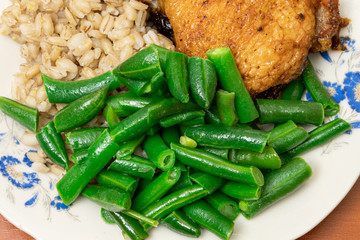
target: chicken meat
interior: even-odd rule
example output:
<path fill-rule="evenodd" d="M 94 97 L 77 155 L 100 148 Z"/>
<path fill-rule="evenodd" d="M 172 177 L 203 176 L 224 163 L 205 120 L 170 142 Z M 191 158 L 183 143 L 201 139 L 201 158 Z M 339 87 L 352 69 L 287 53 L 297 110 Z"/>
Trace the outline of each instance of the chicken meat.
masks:
<path fill-rule="evenodd" d="M 331 39 L 338 31 L 340 20 L 338 6 L 338 0 L 158 0 L 157 3 L 169 19 L 173 29 L 175 42 L 177 50 L 191 56 L 206 57 L 207 50 L 226 46 L 232 50 L 237 65 L 247 89 L 253 95 L 266 90 L 274 86 L 287 83 L 299 76 L 305 67 L 309 50 L 316 51 L 323 51 L 331 46 Z"/>

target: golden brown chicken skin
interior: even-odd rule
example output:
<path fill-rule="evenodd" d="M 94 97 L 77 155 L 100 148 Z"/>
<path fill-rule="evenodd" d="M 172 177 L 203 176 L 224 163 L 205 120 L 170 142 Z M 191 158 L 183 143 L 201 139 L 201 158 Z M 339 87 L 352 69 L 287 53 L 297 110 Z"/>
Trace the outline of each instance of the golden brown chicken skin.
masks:
<path fill-rule="evenodd" d="M 247 88 L 251 94 L 259 93 L 273 86 L 289 82 L 300 75 L 304 67 L 309 49 L 312 45 L 316 28 L 316 12 L 318 1 L 312 0 L 163 0 L 163 6 L 173 28 L 177 50 L 191 56 L 206 57 L 206 51 L 218 47 L 226 46 L 230 47 L 234 55 L 236 62 Z"/>

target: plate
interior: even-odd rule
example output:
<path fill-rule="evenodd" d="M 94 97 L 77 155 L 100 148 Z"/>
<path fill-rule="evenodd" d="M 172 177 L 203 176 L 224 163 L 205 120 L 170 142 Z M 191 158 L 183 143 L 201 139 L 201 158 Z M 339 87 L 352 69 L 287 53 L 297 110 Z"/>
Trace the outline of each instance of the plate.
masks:
<path fill-rule="evenodd" d="M 294 239 L 308 232 L 326 217 L 339 203 L 346 195 L 359 176 L 360 170 L 359 152 L 360 129 L 360 50 L 360 29 L 354 26 L 360 26 L 360 17 L 358 13 L 360 2 L 355 0 L 342 0 L 341 5 L 342 16 L 353 20 L 347 28 L 342 30 L 341 35 L 347 37 L 342 40 L 349 50 L 342 52 L 329 51 L 322 54 L 311 54 L 311 59 L 320 77 L 333 95 L 334 99 L 340 103 L 342 109 L 337 116 L 346 120 L 352 124 L 353 129 L 325 145 L 301 156 L 312 166 L 313 176 L 297 191 L 288 198 L 284 199 L 253 219 L 247 220 L 241 216 L 236 220 L 235 229 L 232 239 L 236 240 L 269 239 Z M 19 142 L 24 129 L 17 123 L 0 113 L 0 213 L 18 227 L 39 240 L 51 239 L 55 240 L 72 239 L 86 239 L 90 240 L 101 239 L 113 240 L 123 238 L 120 229 L 116 226 L 104 223 L 100 216 L 100 208 L 86 199 L 81 197 L 69 207 L 63 204 L 56 191 L 55 184 L 59 179 L 55 175 L 37 173 L 31 167 L 32 163 L 27 157 L 27 152 L 33 150 Z M 19 45 L 13 42 L 10 38 L 0 35 L 0 64 L 1 82 L 0 95 L 9 97 L 11 81 L 19 66 L 23 61 L 20 56 Z M 187 239 L 162 227 L 152 231 L 149 239 L 165 239 L 180 240 Z M 204 230 L 201 239 L 218 239 L 214 234 Z M 0 1 L 0 11 L 9 5 L 9 1 Z M 305 94 L 303 98 L 309 98 L 309 94 Z"/>

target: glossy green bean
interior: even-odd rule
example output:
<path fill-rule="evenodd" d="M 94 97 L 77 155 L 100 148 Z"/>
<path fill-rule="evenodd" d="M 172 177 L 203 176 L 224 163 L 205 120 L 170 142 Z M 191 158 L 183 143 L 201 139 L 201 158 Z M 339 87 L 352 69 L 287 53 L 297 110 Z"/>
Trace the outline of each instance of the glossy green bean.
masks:
<path fill-rule="evenodd" d="M 64 108 L 59 111 L 55 116 L 54 121 L 55 126 L 58 132 L 61 132 L 73 129 L 81 126 L 93 119 L 101 110 L 104 106 L 108 88 L 102 88 L 88 95 L 86 95 L 72 102 Z"/>
<path fill-rule="evenodd" d="M 74 152 L 77 152 L 83 150 L 87 150 L 103 132 L 106 128 L 102 127 L 92 127 L 88 128 L 85 128 L 72 131 L 65 134 L 66 139 L 66 143 L 71 146 Z"/>
<path fill-rule="evenodd" d="M 147 131 L 146 130 L 146 134 L 149 136 L 152 136 L 156 134 L 161 130 L 161 126 L 158 124 L 156 124 Z"/>
<path fill-rule="evenodd" d="M 109 105 L 108 105 L 104 108 L 103 113 L 103 115 L 105 119 L 108 124 L 109 128 L 112 128 L 120 122 L 120 120 L 113 108 Z"/>
<path fill-rule="evenodd" d="M 161 129 L 161 136 L 164 141 L 166 144 L 166 145 L 170 147 L 170 142 L 179 143 L 179 138 L 180 138 L 178 130 L 176 126 L 172 126 L 174 127 L 165 128 Z"/>
<path fill-rule="evenodd" d="M 229 196 L 238 200 L 255 200 L 260 198 L 261 194 L 261 190 L 262 188 L 258 186 L 250 185 L 232 181 L 229 181 L 224 184 L 220 190 L 225 194 Z"/>
<path fill-rule="evenodd" d="M 229 161 L 230 161 L 237 164 L 248 166 L 253 166 L 257 167 L 261 169 L 276 169 L 281 167 L 281 159 L 273 148 L 266 145 L 264 149 L 261 153 L 253 151 L 247 150 L 231 149 L 229 152 Z"/>
<path fill-rule="evenodd" d="M 115 222 L 110 213 L 111 212 L 103 208 L 101 208 L 101 216 L 104 221 L 105 222 L 109 224 L 115 224 Z"/>
<path fill-rule="evenodd" d="M 174 166 L 175 160 L 175 155 L 174 151 L 169 148 L 165 143 L 161 137 L 160 134 L 156 134 L 152 136 L 148 136 L 143 145 L 143 147 L 146 153 L 149 158 L 154 164 L 156 166 L 161 169 L 161 170 L 166 171 L 170 169 Z"/>
<path fill-rule="evenodd" d="M 309 92 L 313 100 L 322 104 L 324 109 L 325 116 L 332 116 L 336 115 L 339 111 L 340 107 L 338 103 L 333 100 L 329 92 L 318 77 L 310 61 L 309 59 L 309 63 L 304 70 L 302 74 L 302 78 L 305 86 L 306 88 Z"/>
<path fill-rule="evenodd" d="M 85 80 L 75 81 L 65 81 L 55 80 L 43 74 L 41 75 L 47 94 L 50 103 L 69 103 L 103 88 L 108 87 L 108 91 L 111 91 L 121 86 L 120 80 L 110 71 L 103 74 L 93 78 Z"/>
<path fill-rule="evenodd" d="M 294 157 L 300 154 L 310 150 L 325 143 L 338 136 L 350 129 L 351 129 L 351 125 L 343 119 L 338 118 L 321 126 L 315 129 L 309 133 L 309 137 L 306 141 L 294 148 L 289 151 L 285 154 L 291 157 Z"/>
<path fill-rule="evenodd" d="M 239 119 L 239 123 L 245 123 L 250 122 L 259 117 L 259 114 L 252 99 L 245 86 L 235 62 L 232 54 L 230 49 L 226 47 L 216 48 L 208 51 L 207 54 L 208 57 L 215 65 L 221 87 L 226 91 L 235 93 L 235 104 Z"/>
<path fill-rule="evenodd" d="M 186 129 L 185 135 L 195 140 L 199 145 L 215 147 L 222 148 L 231 148 L 249 150 L 255 151 L 262 152 L 265 146 L 270 134 L 263 131 L 257 130 L 250 130 L 239 127 L 220 126 L 210 125 L 204 125 L 200 126 L 192 127 Z"/>
<path fill-rule="evenodd" d="M 272 123 L 283 123 L 290 120 L 300 124 L 306 124 L 321 125 L 324 119 L 324 111 L 322 106 L 320 103 L 303 101 L 293 100 L 275 100 L 261 99 L 257 99 L 258 108 L 259 108 L 260 117 L 259 119 L 261 124 Z"/>
<path fill-rule="evenodd" d="M 38 110 L 19 103 L 5 97 L 0 96 L 0 111 L 12 118 L 30 130 L 35 133 L 37 132 L 39 121 L 39 114 Z"/>
<path fill-rule="evenodd" d="M 205 122 L 206 124 L 210 124 L 214 125 L 221 126 L 223 125 L 220 118 L 216 107 L 213 106 L 206 110 L 205 111 Z"/>
<path fill-rule="evenodd" d="M 183 103 L 187 103 L 189 100 L 189 94 L 188 87 L 189 89 L 188 70 L 188 56 L 182 53 L 170 51 L 168 54 L 166 65 L 166 76 L 169 89 L 173 97 L 177 99 Z"/>
<path fill-rule="evenodd" d="M 195 148 L 197 147 L 197 144 L 195 140 L 194 142 L 194 140 L 190 138 L 185 136 L 181 136 L 180 139 L 180 144 L 184 146 Z"/>
<path fill-rule="evenodd" d="M 122 213 L 128 216 L 138 220 L 142 222 L 143 223 L 147 224 L 154 227 L 157 227 L 159 223 L 158 221 L 147 217 L 138 212 L 135 211 L 131 209 L 126 209 L 128 210 L 123 210 Z"/>
<path fill-rule="evenodd" d="M 110 216 L 111 215 L 113 219 L 123 232 L 124 238 L 126 237 L 132 240 L 142 240 L 147 238 L 148 234 L 137 220 L 124 214 L 125 213 L 117 212 L 110 212 Z"/>
<path fill-rule="evenodd" d="M 151 182 L 150 182 L 148 186 L 136 196 L 133 200 L 132 208 L 137 211 L 141 212 L 150 205 L 164 196 L 176 183 L 179 179 L 181 175 L 181 170 L 177 167 L 175 167 L 161 174 Z"/>
<path fill-rule="evenodd" d="M 131 197 L 129 193 L 121 189 L 112 187 L 108 187 L 96 185 L 89 185 L 80 193 L 85 197 L 101 206 L 103 208 L 109 211 L 112 211 L 116 212 L 121 211 L 125 209 L 129 209 L 131 205 Z"/>
<path fill-rule="evenodd" d="M 85 150 L 81 150 L 73 153 L 70 157 L 70 159 L 74 164 L 78 164 L 81 163 L 87 158 L 88 154 L 88 150 L 86 148 Z"/>
<path fill-rule="evenodd" d="M 153 163 L 146 159 L 141 157 L 135 156 L 134 155 L 129 159 L 117 159 L 113 162 L 111 164 L 109 167 L 110 170 L 114 170 L 120 173 L 130 174 L 128 175 L 133 176 L 148 179 L 152 179 L 155 173 L 156 167 Z"/>
<path fill-rule="evenodd" d="M 186 187 L 193 185 L 193 181 L 192 183 L 190 176 L 190 171 L 187 167 L 186 171 L 182 171 L 180 178 L 174 186 L 169 190 L 168 194 L 172 193 Z M 180 161 L 175 161 L 178 162 Z"/>
<path fill-rule="evenodd" d="M 129 91 L 129 92 L 122 93 L 108 97 L 106 101 L 106 104 L 112 107 L 113 109 L 119 117 L 125 117 L 135 112 L 149 104 L 150 104 L 151 100 L 150 98 L 142 97 L 140 97 Z"/>
<path fill-rule="evenodd" d="M 286 100 L 301 100 L 303 94 L 305 89 L 305 87 L 302 81 L 301 77 L 297 77 L 299 78 L 295 79 L 288 84 L 287 85 L 284 90 L 282 94 L 281 99 Z"/>
<path fill-rule="evenodd" d="M 224 179 L 207 173 L 201 172 L 196 172 L 190 176 L 190 178 L 194 183 L 198 184 L 204 188 L 208 193 L 208 194 L 212 194 L 213 193 L 221 187 L 225 182 L 225 180 Z"/>
<path fill-rule="evenodd" d="M 237 113 L 235 107 L 234 98 L 235 100 L 235 93 L 233 92 L 228 92 L 221 89 L 217 91 L 215 101 L 216 99 L 216 104 L 218 113 L 221 121 L 224 126 L 235 126 L 238 121 L 238 118 Z"/>
<path fill-rule="evenodd" d="M 289 163 L 285 164 L 282 168 L 272 171 L 265 176 L 265 184 L 262 190 L 262 194 L 260 198 L 256 200 L 241 200 L 238 205 L 243 212 L 243 214 L 246 218 L 250 218 L 256 215 L 274 203 L 285 197 L 302 185 L 311 175 L 312 173 L 310 166 L 301 158 L 293 158 Z"/>
<path fill-rule="evenodd" d="M 146 80 L 132 79 L 123 77 L 117 70 L 118 69 L 114 69 L 113 72 L 113 73 L 121 82 L 124 85 L 130 90 L 130 92 L 138 96 L 143 96 L 150 93 L 152 89 L 151 86 L 151 81 Z"/>
<path fill-rule="evenodd" d="M 199 117 L 179 124 L 179 129 L 181 134 L 184 135 L 187 128 L 197 126 L 203 125 L 205 124 L 205 120 L 204 117 Z"/>
<path fill-rule="evenodd" d="M 291 120 L 281 125 L 277 126 L 273 129 L 270 132 L 270 137 L 268 140 L 268 145 L 274 148 L 275 151 L 279 154 L 287 151 L 297 146 L 306 140 L 309 136 L 307 132 L 304 128 L 298 126 Z"/>
<path fill-rule="evenodd" d="M 204 200 L 200 200 L 188 205 L 183 208 L 184 212 L 192 219 L 203 228 L 207 229 L 215 234 L 220 238 L 224 240 L 229 240 L 233 232 L 234 227 L 234 223 L 208 204 Z"/>
<path fill-rule="evenodd" d="M 232 221 L 236 219 L 240 212 L 240 209 L 237 202 L 236 202 L 232 199 L 219 191 L 217 191 L 213 193 L 204 198 L 211 206 L 217 210 L 223 215 Z"/>
<path fill-rule="evenodd" d="M 218 148 L 205 146 L 199 148 L 207 152 L 212 153 L 221 157 L 225 159 L 228 159 L 229 153 L 229 149 L 223 148 Z"/>
<path fill-rule="evenodd" d="M 196 110 L 198 111 L 192 111 L 180 113 L 173 115 L 172 115 L 161 120 L 160 121 L 160 125 L 165 128 L 173 126 L 199 117 L 203 117 L 205 116 L 205 112 L 201 110 Z"/>
<path fill-rule="evenodd" d="M 159 57 L 160 65 L 163 72 L 165 73 L 166 69 L 166 65 L 168 54 L 170 50 L 167 49 L 154 44 L 150 44 L 150 48 L 151 46 L 157 53 Z"/>
<path fill-rule="evenodd" d="M 199 149 L 195 149 L 187 147 L 172 143 L 171 147 L 175 152 L 176 158 L 184 164 L 194 168 L 213 175 L 231 180 L 262 186 L 264 182 L 263 176 L 259 169 L 255 167 L 247 167 L 232 163 L 218 156 L 204 151 Z"/>
<path fill-rule="evenodd" d="M 189 57 L 189 75 L 190 89 L 192 96 L 194 100 L 201 108 L 208 109 L 211 105 L 214 98 L 217 84 L 217 76 L 215 67 L 213 63 L 209 60 L 197 57 Z"/>
<path fill-rule="evenodd" d="M 68 171 L 69 167 L 69 161 L 64 142 L 61 135 L 56 130 L 53 121 L 51 121 L 36 134 L 36 137 L 38 142 L 40 146 L 43 150 L 46 155 L 50 158 L 52 162 Z"/>
<path fill-rule="evenodd" d="M 137 148 L 141 145 L 144 140 L 145 140 L 146 136 L 145 134 L 141 135 L 141 136 L 120 144 L 120 148 L 118 152 L 116 153 L 116 157 L 119 159 L 127 157 L 133 154 Z"/>
<path fill-rule="evenodd" d="M 120 147 L 112 139 L 108 131 L 109 130 L 105 130 L 89 148 L 89 153 L 88 157 L 84 160 L 82 164 L 77 164 L 70 168 L 70 169 L 60 180 L 56 185 L 59 195 L 63 199 L 64 204 L 68 205 L 72 203 L 86 186 L 108 163 L 116 153 Z"/>
<path fill-rule="evenodd" d="M 192 237 L 198 237 L 202 234 L 200 229 L 195 222 L 186 215 L 183 211 L 179 210 L 178 210 L 171 213 L 166 217 L 162 220 L 162 222 L 166 227 L 175 232 L 182 235 Z"/>
<path fill-rule="evenodd" d="M 97 178 L 97 182 L 101 185 L 109 187 L 115 187 L 121 189 L 128 192 L 132 192 L 137 186 L 137 180 L 130 176 L 113 171 L 109 170 L 103 170 L 98 174 Z"/>

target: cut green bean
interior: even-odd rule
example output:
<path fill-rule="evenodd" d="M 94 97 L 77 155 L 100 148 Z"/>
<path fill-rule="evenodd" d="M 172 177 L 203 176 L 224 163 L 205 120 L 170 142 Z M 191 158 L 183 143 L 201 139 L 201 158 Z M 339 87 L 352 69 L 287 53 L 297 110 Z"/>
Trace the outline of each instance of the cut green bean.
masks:
<path fill-rule="evenodd" d="M 225 159 L 228 159 L 229 153 L 229 149 L 223 148 L 219 148 L 203 146 L 199 148 L 205 151 L 219 156 Z"/>
<path fill-rule="evenodd" d="M 225 194 L 233 198 L 240 200 L 255 200 L 260 198 L 261 194 L 261 187 L 252 185 L 249 185 L 237 182 L 232 181 L 228 181 L 228 182 L 224 184 L 220 190 Z"/>
<path fill-rule="evenodd" d="M 52 162 L 68 171 L 69 169 L 69 161 L 64 142 L 61 135 L 56 130 L 53 121 L 51 121 L 35 135 L 40 146 L 46 155 L 50 158 Z"/>
<path fill-rule="evenodd" d="M 64 204 L 68 205 L 72 203 L 86 186 L 108 163 L 116 153 L 120 147 L 112 139 L 108 131 L 109 130 L 105 130 L 94 143 L 90 146 L 89 151 L 88 157 L 84 160 L 82 164 L 77 164 L 73 166 L 69 170 L 56 185 L 59 195 L 63 199 Z"/>
<path fill-rule="evenodd" d="M 230 49 L 226 47 L 216 48 L 208 51 L 207 54 L 208 57 L 215 65 L 221 87 L 226 91 L 235 93 L 235 104 L 239 119 L 239 123 L 245 123 L 250 122 L 259 117 L 259 114 L 250 95 L 247 90 L 244 84 Z"/>
<path fill-rule="evenodd" d="M 184 146 L 195 148 L 197 147 L 197 144 L 195 140 L 194 142 L 194 140 L 190 138 L 185 136 L 181 136 L 180 139 L 180 144 Z"/>
<path fill-rule="evenodd" d="M 216 147 L 221 148 L 231 148 L 249 150 L 255 151 L 262 152 L 265 146 L 270 134 L 263 131 L 257 130 L 249 130 L 238 127 L 234 127 L 209 125 L 201 125 L 203 126 L 190 127 L 185 130 L 185 135 L 195 140 L 199 145 L 206 146 Z"/>
<path fill-rule="evenodd" d="M 290 162 L 286 164 L 281 168 L 273 171 L 265 175 L 265 185 L 263 186 L 262 193 L 261 197 L 257 200 L 249 200 L 247 201 L 243 200 L 239 202 L 239 206 L 243 213 L 246 218 L 250 218 L 256 215 L 274 203 L 285 197 L 302 185 L 311 175 L 312 173 L 310 166 L 301 158 L 293 158 Z"/>
<path fill-rule="evenodd" d="M 179 143 L 179 138 L 180 138 L 178 130 L 176 126 L 172 126 L 174 127 L 165 128 L 161 129 L 161 136 L 164 141 L 166 144 L 166 145 L 170 147 L 171 142 L 178 143 Z"/>
<path fill-rule="evenodd" d="M 120 80 L 110 71 L 103 74 L 93 78 L 85 80 L 75 81 L 62 81 L 53 79 L 43 74 L 41 75 L 47 94 L 50 103 L 69 103 L 103 88 L 108 87 L 108 91 L 111 91 L 121 86 Z"/>
<path fill-rule="evenodd" d="M 183 209 L 186 214 L 198 224 L 202 227 L 212 232 L 222 239 L 225 240 L 229 240 L 233 232 L 234 227 L 234 223 L 204 201 L 200 200 L 195 202 L 184 207 Z"/>
<path fill-rule="evenodd" d="M 126 209 L 128 210 L 123 210 L 122 213 L 128 216 L 138 220 L 146 224 L 150 225 L 154 227 L 157 227 L 159 223 L 158 221 L 147 217 L 131 209 Z"/>
<path fill-rule="evenodd" d="M 102 127 L 92 127 L 88 128 L 85 128 L 72 131 L 65 134 L 66 139 L 66 143 L 71 146 L 74 152 L 77 152 L 83 150 L 87 150 L 103 132 L 106 128 Z"/>
<path fill-rule="evenodd" d="M 168 194 L 172 193 L 186 187 L 193 185 L 193 182 L 191 181 L 190 174 L 190 170 L 188 169 L 185 170 L 187 171 L 182 171 L 180 178 L 174 186 L 169 190 Z M 181 162 L 177 161 L 175 162 L 179 162 L 179 163 Z"/>
<path fill-rule="evenodd" d="M 101 216 L 104 221 L 105 222 L 109 224 L 115 224 L 115 222 L 110 213 L 111 212 L 103 208 L 101 208 Z"/>
<path fill-rule="evenodd" d="M 324 109 L 320 103 L 303 101 L 293 100 L 275 100 L 261 99 L 257 99 L 258 106 L 260 115 L 260 120 L 259 118 L 261 124 L 272 123 L 283 123 L 290 120 L 300 124 L 305 124 L 322 125 L 324 118 Z"/>
<path fill-rule="evenodd" d="M 214 98 L 217 84 L 217 75 L 215 67 L 213 63 L 209 60 L 197 57 L 189 57 L 189 76 L 190 88 L 192 96 L 195 101 L 201 108 L 208 109 L 211 105 Z"/>
<path fill-rule="evenodd" d="M 182 53 L 169 51 L 166 66 L 166 74 L 169 90 L 173 97 L 177 99 L 183 103 L 187 103 L 189 100 L 189 94 L 188 90 L 189 86 L 188 73 L 188 56 Z"/>
<path fill-rule="evenodd" d="M 128 216 L 121 212 L 110 212 L 110 214 L 113 218 L 113 219 L 123 232 L 124 238 L 125 236 L 132 240 L 142 240 L 147 238 L 148 237 L 148 233 L 144 230 L 143 226 L 137 220 L 133 218 Z"/>
<path fill-rule="evenodd" d="M 37 132 L 39 121 L 39 114 L 38 110 L 19 103 L 5 97 L 0 96 L 0 111 L 7 115 L 18 122 L 22 125 L 30 130 L 35 133 Z"/>
<path fill-rule="evenodd" d="M 204 125 L 205 123 L 204 117 L 200 117 L 193 119 L 179 124 L 178 127 L 179 125 L 180 132 L 183 136 L 187 128 L 197 126 Z"/>
<path fill-rule="evenodd" d="M 81 150 L 76 152 L 75 152 L 70 156 L 70 160 L 75 164 L 79 164 L 80 162 L 80 164 L 87 158 L 88 154 L 88 150 Z"/>
<path fill-rule="evenodd" d="M 118 152 L 116 153 L 116 157 L 119 159 L 127 157 L 133 154 L 135 151 L 141 144 L 144 140 L 145 140 L 146 136 L 145 134 L 132 140 L 130 140 L 121 144 L 120 143 L 120 148 Z"/>
<path fill-rule="evenodd" d="M 332 116 L 336 115 L 339 111 L 340 107 L 338 103 L 333 100 L 329 92 L 318 77 L 310 61 L 309 59 L 309 63 L 304 70 L 302 74 L 302 78 L 305 86 L 306 88 L 309 92 L 313 100 L 322 104 L 324 109 L 325 116 Z"/>
<path fill-rule="evenodd" d="M 108 97 L 106 101 L 106 104 L 112 107 L 113 109 L 119 117 L 125 117 L 135 112 L 149 104 L 150 104 L 151 100 L 150 98 L 142 97 L 140 97 L 129 91 L 129 92 L 122 93 Z"/>
<path fill-rule="evenodd" d="M 131 197 L 129 193 L 123 190 L 118 188 L 101 186 L 95 185 L 89 185 L 82 191 L 82 195 L 101 206 L 103 208 L 109 211 L 112 211 L 116 212 L 121 211 L 125 209 L 129 209 L 131 205 Z"/>
<path fill-rule="evenodd" d="M 55 126 L 58 132 L 61 132 L 73 129 L 81 126 L 93 119 L 101 110 L 104 106 L 108 88 L 102 88 L 88 95 L 86 95 L 72 102 L 64 108 L 62 109 L 55 115 L 54 120 Z"/>
<path fill-rule="evenodd" d="M 350 129 L 351 129 L 351 125 L 343 119 L 338 118 L 321 126 L 315 129 L 309 133 L 309 137 L 306 141 L 294 148 L 289 151 L 285 154 L 291 157 L 294 157 L 300 154 L 308 151 L 327 142 L 345 132 Z"/>
<path fill-rule="evenodd" d="M 179 210 L 178 210 L 171 213 L 166 217 L 162 219 L 162 223 L 168 228 L 173 231 L 179 234 L 190 237 L 198 237 L 202 234 L 200 229 L 195 222 L 186 215 L 183 211 Z"/>
<path fill-rule="evenodd" d="M 277 126 L 273 129 L 270 132 L 270 137 L 268 140 L 268 145 L 274 148 L 275 151 L 279 154 L 287 151 L 297 146 L 303 142 L 308 138 L 308 134 L 306 130 L 301 127 L 299 127 L 291 120 L 281 125 Z"/>
<path fill-rule="evenodd" d="M 281 99 L 286 100 L 301 100 L 303 94 L 305 89 L 305 87 L 302 81 L 301 77 L 297 77 L 299 78 L 295 79 L 288 84 L 285 88 L 282 94 Z"/>
<path fill-rule="evenodd" d="M 120 120 L 113 108 L 109 105 L 108 105 L 104 108 L 103 113 L 103 115 L 105 119 L 108 124 L 109 128 L 112 128 L 120 122 Z"/>
<path fill-rule="evenodd" d="M 147 155 L 152 162 L 159 168 L 164 171 L 166 171 L 170 169 L 174 166 L 175 160 L 175 154 L 164 142 L 159 134 L 154 134 L 156 135 L 150 136 L 144 141 L 143 147 Z"/>
<path fill-rule="evenodd" d="M 101 185 L 109 187 L 115 187 L 121 189 L 122 189 L 128 192 L 132 192 L 137 186 L 137 180 L 130 176 L 112 171 L 110 170 L 102 170 L 97 177 L 97 182 Z"/>
<path fill-rule="evenodd" d="M 257 167 L 261 169 L 276 169 L 281 167 L 281 159 L 273 148 L 266 145 L 264 149 L 261 153 L 253 151 L 247 150 L 231 149 L 229 152 L 229 161 L 230 161 L 237 164 L 248 166 L 253 166 Z"/>
<path fill-rule="evenodd" d="M 194 168 L 213 175 L 231 180 L 262 186 L 264 182 L 263 176 L 259 169 L 255 167 L 251 167 L 241 166 L 237 164 L 232 163 L 218 156 L 204 151 L 199 149 L 195 149 L 172 143 L 171 147 L 175 152 L 176 158 L 184 164 Z"/>
<path fill-rule="evenodd" d="M 113 72 L 113 73 L 121 82 L 124 85 L 129 89 L 129 91 L 137 96 L 143 96 L 150 93 L 152 89 L 151 88 L 151 81 L 145 80 L 137 80 L 123 77 L 117 70 L 118 69 L 114 69 Z"/>
<path fill-rule="evenodd" d="M 162 71 L 165 72 L 166 70 L 166 65 L 168 54 L 170 50 L 167 49 L 154 44 L 150 44 L 150 48 L 151 46 L 157 53 L 158 54 L 161 67 Z"/>
<path fill-rule="evenodd" d="M 128 174 L 132 176 L 148 179 L 152 179 L 155 173 L 156 166 L 150 161 L 144 158 L 136 156 L 133 156 L 129 159 L 118 159 L 111 163 L 109 167 L 110 170 L 112 170 L 116 171 L 120 173 L 124 173 Z"/>
<path fill-rule="evenodd" d="M 201 110 L 196 110 L 198 111 L 192 111 L 175 114 L 161 120 L 160 121 L 160 125 L 165 128 L 173 126 L 199 117 L 203 117 L 205 116 L 205 112 Z"/>
<path fill-rule="evenodd" d="M 146 134 L 149 136 L 152 136 L 156 134 L 161 130 L 161 126 L 158 124 L 156 124 L 147 131 L 146 130 Z"/>
<path fill-rule="evenodd" d="M 181 173 L 180 168 L 174 167 L 168 171 L 161 174 L 151 182 L 149 184 L 146 188 L 137 195 L 133 201 L 132 208 L 137 211 L 141 212 L 150 205 L 165 195 L 171 188 L 179 180 Z"/>
<path fill-rule="evenodd" d="M 233 221 L 239 215 L 240 211 L 240 210 L 238 205 L 239 204 L 229 197 L 218 191 L 217 191 L 204 198 L 211 206 L 217 210 L 223 215 L 229 219 Z"/>
<path fill-rule="evenodd" d="M 217 91 L 216 96 L 216 104 L 218 113 L 221 121 L 224 126 L 235 126 L 238 121 L 238 118 L 234 102 L 235 97 L 235 93 L 233 92 L 228 92 L 221 89 Z"/>
<path fill-rule="evenodd" d="M 221 187 L 225 182 L 225 181 L 223 178 L 217 177 L 213 175 L 206 173 L 201 172 L 197 172 L 193 174 L 190 177 L 191 180 L 196 183 L 203 187 L 208 193 L 208 194 L 212 194 L 213 193 Z"/>
<path fill-rule="evenodd" d="M 221 126 L 223 125 L 220 118 L 216 107 L 213 106 L 206 110 L 205 111 L 205 122 L 206 124 L 210 124 L 214 125 Z"/>

